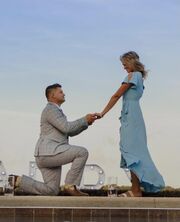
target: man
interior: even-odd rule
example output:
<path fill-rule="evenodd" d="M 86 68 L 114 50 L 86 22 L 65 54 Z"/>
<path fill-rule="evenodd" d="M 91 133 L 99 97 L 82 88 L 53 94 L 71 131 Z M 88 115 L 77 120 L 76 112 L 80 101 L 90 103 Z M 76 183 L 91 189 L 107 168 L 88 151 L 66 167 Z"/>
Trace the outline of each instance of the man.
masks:
<path fill-rule="evenodd" d="M 69 122 L 68 121 L 61 108 L 61 104 L 65 103 L 65 95 L 60 84 L 54 84 L 47 87 L 45 92 L 48 103 L 42 112 L 40 128 L 41 128 L 40 135 L 36 145 L 35 152 L 35 157 L 37 165 L 42 174 L 44 181 L 44 183 L 36 181 L 31 178 L 24 175 L 21 177 L 15 175 L 15 188 L 17 187 L 28 193 L 43 195 L 58 195 L 60 182 L 62 165 L 72 162 L 71 168 L 68 172 L 65 179 L 65 184 L 64 188 L 65 192 L 69 195 L 76 196 L 84 196 L 89 195 L 78 190 L 76 186 L 80 185 L 80 183 L 85 165 L 88 157 L 88 152 L 85 148 L 78 146 L 70 145 L 68 140 L 69 136 L 75 136 L 88 128 L 88 125 L 90 125 L 94 122 L 96 118 L 96 114 L 89 114 L 75 121 Z"/>

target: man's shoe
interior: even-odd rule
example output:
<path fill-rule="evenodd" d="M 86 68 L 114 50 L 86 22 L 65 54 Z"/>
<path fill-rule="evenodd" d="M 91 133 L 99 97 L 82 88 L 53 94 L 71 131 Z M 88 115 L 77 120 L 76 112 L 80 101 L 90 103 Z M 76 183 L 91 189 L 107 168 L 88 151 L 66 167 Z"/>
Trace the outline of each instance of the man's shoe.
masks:
<path fill-rule="evenodd" d="M 81 191 L 77 189 L 75 185 L 65 185 L 64 188 L 64 192 L 70 196 L 89 196 L 89 194 L 87 193 L 81 192 Z"/>
<path fill-rule="evenodd" d="M 10 174 L 8 177 L 8 182 L 10 185 L 11 187 L 12 185 L 14 189 L 18 187 L 17 184 L 17 180 L 19 176 L 17 175 Z"/>

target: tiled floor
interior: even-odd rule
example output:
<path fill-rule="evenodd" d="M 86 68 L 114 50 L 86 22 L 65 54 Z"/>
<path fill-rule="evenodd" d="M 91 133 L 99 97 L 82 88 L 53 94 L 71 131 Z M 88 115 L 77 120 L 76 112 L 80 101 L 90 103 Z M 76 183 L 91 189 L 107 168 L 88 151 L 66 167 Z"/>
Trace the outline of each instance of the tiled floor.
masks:
<path fill-rule="evenodd" d="M 68 197 L 30 196 L 11 196 L 13 197 L 0 196 L 0 222 L 180 222 L 180 198 L 154 198 L 150 197 L 140 198 L 120 198 L 98 197 Z"/>
<path fill-rule="evenodd" d="M 143 209 L 77 209 L 47 208 L 49 209 L 43 208 L 30 209 L 24 208 L 0 208 L 0 222 L 180 222 L 180 210 L 173 210 Z"/>

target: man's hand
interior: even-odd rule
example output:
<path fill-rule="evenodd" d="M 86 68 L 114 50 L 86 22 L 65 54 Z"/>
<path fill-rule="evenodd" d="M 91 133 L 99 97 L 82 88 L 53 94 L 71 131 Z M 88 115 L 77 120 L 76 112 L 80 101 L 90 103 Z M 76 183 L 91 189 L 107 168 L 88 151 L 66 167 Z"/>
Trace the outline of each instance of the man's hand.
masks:
<path fill-rule="evenodd" d="M 86 119 L 89 125 L 93 125 L 91 124 L 97 119 L 97 115 L 95 113 L 93 114 L 88 114 L 86 115 Z"/>

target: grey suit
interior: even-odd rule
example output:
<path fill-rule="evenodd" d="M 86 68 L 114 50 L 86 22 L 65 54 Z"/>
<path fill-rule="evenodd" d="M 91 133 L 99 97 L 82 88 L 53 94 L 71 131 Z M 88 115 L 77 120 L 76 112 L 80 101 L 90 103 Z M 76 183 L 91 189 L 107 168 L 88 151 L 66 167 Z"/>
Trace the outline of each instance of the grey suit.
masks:
<path fill-rule="evenodd" d="M 65 184 L 70 184 L 79 185 L 81 180 L 85 164 L 88 157 L 88 152 L 85 148 L 77 146 L 70 145 L 68 140 L 69 136 L 76 136 L 84 130 L 88 128 L 88 124 L 85 117 L 79 119 L 75 121 L 68 122 L 66 117 L 62 111 L 57 105 L 52 103 L 48 103 L 44 109 L 41 116 L 41 123 L 40 125 L 41 129 L 40 136 L 37 142 L 35 149 L 35 156 L 37 165 L 41 172 L 44 180 L 44 183 L 36 181 L 31 178 L 24 175 L 22 177 L 20 185 L 20 188 L 26 192 L 34 194 L 47 195 L 57 195 L 59 191 L 62 165 L 72 162 L 71 168 L 67 174 L 65 180 Z"/>

